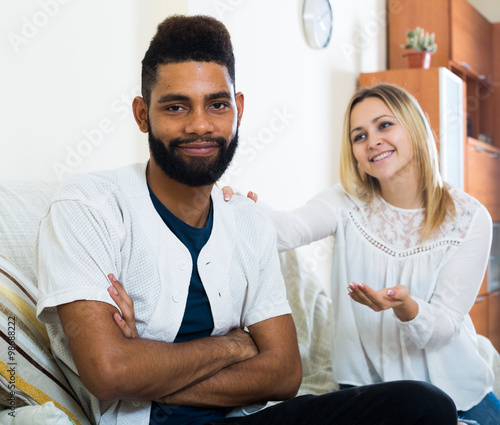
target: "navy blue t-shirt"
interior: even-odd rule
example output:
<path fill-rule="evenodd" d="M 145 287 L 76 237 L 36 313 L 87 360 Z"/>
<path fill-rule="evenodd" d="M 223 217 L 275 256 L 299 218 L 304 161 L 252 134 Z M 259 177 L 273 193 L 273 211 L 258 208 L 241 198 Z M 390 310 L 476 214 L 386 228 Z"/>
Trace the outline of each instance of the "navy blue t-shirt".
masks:
<path fill-rule="evenodd" d="M 211 203 L 208 221 L 204 228 L 193 228 L 175 216 L 161 203 L 148 186 L 151 198 L 155 208 L 167 226 L 188 249 L 192 257 L 193 267 L 185 311 L 181 325 L 174 342 L 180 342 L 210 336 L 213 329 L 213 319 L 209 301 L 198 272 L 197 263 L 199 253 L 210 237 L 213 221 L 213 209 Z M 179 406 L 174 406 L 153 402 L 150 417 L 150 425 L 203 425 L 209 422 L 225 419 L 225 409 L 208 409 Z"/>

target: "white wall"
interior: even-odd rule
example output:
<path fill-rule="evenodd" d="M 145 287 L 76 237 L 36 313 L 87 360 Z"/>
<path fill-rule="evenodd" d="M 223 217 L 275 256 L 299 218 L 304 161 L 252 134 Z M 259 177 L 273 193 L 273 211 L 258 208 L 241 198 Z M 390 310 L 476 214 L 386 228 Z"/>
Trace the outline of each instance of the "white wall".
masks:
<path fill-rule="evenodd" d="M 158 16 L 154 1 L 149 8 L 140 7 L 144 2 L 115 0 L 24 0 L 20 2 L 4 2 L 0 16 L 0 55 L 2 62 L 0 69 L 0 91 L 3 97 L 0 113 L 1 132 L 0 137 L 0 178 L 57 180 L 76 172 L 113 167 L 147 158 L 147 145 L 140 137 L 130 111 L 130 102 L 139 90 L 140 61 L 155 28 L 151 24 Z"/>
<path fill-rule="evenodd" d="M 313 50 L 306 44 L 301 21 L 302 0 L 26 0 L 2 4 L 0 48 L 0 91 L 3 96 L 0 113 L 0 178 L 57 180 L 73 173 L 118 166 L 148 159 L 147 139 L 136 127 L 130 109 L 131 100 L 139 91 L 140 62 L 158 23 L 170 13 L 208 14 L 223 20 L 232 35 L 237 64 L 236 89 L 245 92 L 246 104 L 240 139 L 241 145 L 232 167 L 221 180 L 243 191 L 254 189 L 262 201 L 277 209 L 289 209 L 300 205 L 320 190 L 338 181 L 338 155 L 344 109 L 356 87 L 358 73 L 385 69 L 385 0 L 331 0 L 334 17 L 334 29 L 331 44 L 323 51 Z M 312 263 L 322 262 L 323 272 L 327 273 L 328 263 L 324 244 L 310 247 Z"/>

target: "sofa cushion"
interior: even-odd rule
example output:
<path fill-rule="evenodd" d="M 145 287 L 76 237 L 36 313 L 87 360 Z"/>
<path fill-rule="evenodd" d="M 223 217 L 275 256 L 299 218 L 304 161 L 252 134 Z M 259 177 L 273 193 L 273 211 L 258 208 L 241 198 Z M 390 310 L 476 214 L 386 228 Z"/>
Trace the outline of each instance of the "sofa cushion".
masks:
<path fill-rule="evenodd" d="M 3 425 L 74 425 L 74 422 L 63 412 L 55 406 L 51 401 L 42 405 L 32 406 L 24 406 L 17 409 L 15 416 L 12 416 L 9 411 L 0 411 L 0 423 Z"/>
<path fill-rule="evenodd" d="M 45 326 L 36 319 L 36 307 L 37 289 L 35 285 L 29 281 L 11 264 L 4 259 L 0 257 L 0 354 L 0 404 L 15 414 L 17 408 L 26 405 L 41 405 L 48 402 L 53 402 L 56 407 L 67 414 L 75 424 L 87 425 L 89 422 L 56 362 L 51 354 L 49 342 Z"/>
<path fill-rule="evenodd" d="M 51 200 L 59 183 L 50 183 L 39 181 L 2 181 L 0 185 L 0 256 L 12 264 L 32 283 L 37 284 L 35 268 L 35 247 L 39 223 Z"/>
<path fill-rule="evenodd" d="M 57 183 L 47 183 L 39 181 L 5 181 L 0 184 L 0 354 L 0 409 L 11 411 L 25 405 L 39 405 L 52 401 L 54 405 L 69 416 L 75 424 L 88 425 L 88 421 L 66 380 L 50 351 L 50 346 L 45 326 L 36 319 L 36 302 L 38 295 L 35 260 L 38 225 L 57 187 Z"/>
<path fill-rule="evenodd" d="M 331 299 L 326 293 L 324 284 L 320 279 L 315 271 L 309 268 L 305 252 L 299 248 L 280 253 L 280 264 L 287 291 L 287 296 L 292 312 L 297 332 L 297 336 L 302 363 L 303 373 L 303 379 L 297 395 L 312 394 L 318 395 L 337 390 L 339 386 L 334 382 L 330 347 L 331 335 Z"/>

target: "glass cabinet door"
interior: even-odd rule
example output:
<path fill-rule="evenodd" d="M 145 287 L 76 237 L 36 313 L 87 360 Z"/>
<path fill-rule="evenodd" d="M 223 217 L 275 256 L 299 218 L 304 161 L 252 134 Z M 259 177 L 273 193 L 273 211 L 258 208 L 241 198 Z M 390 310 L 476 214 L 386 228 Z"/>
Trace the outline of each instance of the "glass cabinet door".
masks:
<path fill-rule="evenodd" d="M 464 190 L 464 97 L 463 80 L 446 68 L 439 68 L 439 100 L 440 144 L 440 163 L 441 173 L 444 181 L 462 190 Z"/>

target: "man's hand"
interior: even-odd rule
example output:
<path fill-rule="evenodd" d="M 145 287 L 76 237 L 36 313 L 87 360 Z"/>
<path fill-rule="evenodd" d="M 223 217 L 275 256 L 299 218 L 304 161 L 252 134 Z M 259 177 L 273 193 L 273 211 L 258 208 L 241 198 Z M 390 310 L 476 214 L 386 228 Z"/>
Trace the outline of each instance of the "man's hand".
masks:
<path fill-rule="evenodd" d="M 249 331 L 259 349 L 259 354 L 247 360 L 231 365 L 209 378 L 158 400 L 160 402 L 167 404 L 197 407 L 226 406 L 239 406 L 275 400 L 283 400 L 294 397 L 300 385 L 302 376 L 301 362 L 297 344 L 295 327 L 291 315 L 284 315 L 262 321 L 253 325 L 249 326 Z"/>
<path fill-rule="evenodd" d="M 259 353 L 257 348 L 250 334 L 242 329 L 236 328 L 228 332 L 225 336 L 233 343 L 234 349 L 240 352 L 243 359 L 247 360 L 255 356 Z"/>
<path fill-rule="evenodd" d="M 377 291 L 365 284 L 361 284 L 351 283 L 348 287 L 348 295 L 355 301 L 368 307 L 377 312 L 383 311 L 392 308 L 397 317 L 402 321 L 410 321 L 418 314 L 418 304 L 410 297 L 408 288 L 403 285 L 398 285 L 392 288 L 384 288 Z"/>
<path fill-rule="evenodd" d="M 133 301 L 129 296 L 119 281 L 115 277 L 113 274 L 109 274 L 108 277 L 111 283 L 108 289 L 109 294 L 118 306 L 121 311 L 122 315 L 118 312 L 113 315 L 114 320 L 126 338 L 138 338 L 139 336 L 135 323 L 135 314 Z"/>

